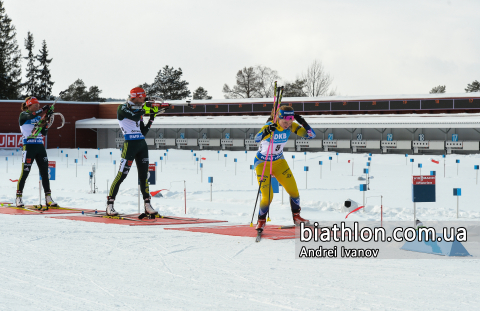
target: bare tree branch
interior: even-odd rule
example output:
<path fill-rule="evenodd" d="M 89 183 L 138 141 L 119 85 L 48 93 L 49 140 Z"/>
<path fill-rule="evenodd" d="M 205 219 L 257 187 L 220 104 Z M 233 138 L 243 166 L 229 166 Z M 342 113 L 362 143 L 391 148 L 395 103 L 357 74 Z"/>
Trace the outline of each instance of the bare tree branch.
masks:
<path fill-rule="evenodd" d="M 260 96 L 265 98 L 272 97 L 274 90 L 274 82 L 280 79 L 277 71 L 267 67 L 259 65 L 255 67 L 256 73 L 259 80 L 259 87 L 258 92 Z"/>
<path fill-rule="evenodd" d="M 323 66 L 322 62 L 315 60 L 314 61 L 307 70 L 306 74 L 302 75 L 302 79 L 306 81 L 305 89 L 305 93 L 310 97 L 315 97 L 329 94 L 328 92 L 329 88 L 333 81 L 333 77 L 331 77 L 329 73 L 326 72 Z M 332 92 L 335 93 L 335 91 Z"/>

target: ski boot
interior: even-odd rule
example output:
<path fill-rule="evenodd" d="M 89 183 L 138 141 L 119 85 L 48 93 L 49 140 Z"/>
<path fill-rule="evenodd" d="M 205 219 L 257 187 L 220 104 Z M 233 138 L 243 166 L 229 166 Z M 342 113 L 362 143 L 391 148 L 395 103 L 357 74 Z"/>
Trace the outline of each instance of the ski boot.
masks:
<path fill-rule="evenodd" d="M 22 197 L 22 193 L 21 191 L 17 191 L 16 196 L 16 207 L 22 207 L 23 209 L 24 205 Z"/>
<path fill-rule="evenodd" d="M 156 215 L 159 213 L 152 207 L 151 203 L 150 198 L 149 199 L 145 199 L 144 202 L 145 214 L 150 215 Z"/>
<path fill-rule="evenodd" d="M 266 224 L 266 214 L 264 214 L 262 218 L 260 215 L 257 221 L 257 225 L 255 229 L 256 229 L 257 233 L 256 242 L 260 242 L 262 237 L 262 233 L 265 228 Z"/>
<path fill-rule="evenodd" d="M 45 193 L 45 203 L 47 208 L 54 207 L 58 207 L 58 204 L 55 202 L 53 200 L 51 196 L 51 192 L 47 192 L 49 193 Z"/>
<path fill-rule="evenodd" d="M 305 219 L 300 216 L 300 212 L 296 213 L 292 213 L 294 224 L 298 226 L 301 224 L 299 223 L 305 223 L 303 224 L 308 225 L 310 224 L 309 220 Z"/>
<path fill-rule="evenodd" d="M 151 204 L 150 198 L 148 198 L 144 200 L 144 206 L 145 210 L 144 213 L 141 214 L 137 217 L 140 219 L 148 218 L 149 219 L 155 219 L 158 214 L 158 212 L 154 209 L 153 208 Z"/>
<path fill-rule="evenodd" d="M 262 232 L 264 229 L 266 225 L 266 219 L 258 219 L 256 228 L 254 228 L 258 231 Z"/>
<path fill-rule="evenodd" d="M 115 211 L 114 206 L 114 199 L 108 195 L 107 200 L 106 215 L 111 216 L 117 216 L 118 214 L 119 213 Z"/>

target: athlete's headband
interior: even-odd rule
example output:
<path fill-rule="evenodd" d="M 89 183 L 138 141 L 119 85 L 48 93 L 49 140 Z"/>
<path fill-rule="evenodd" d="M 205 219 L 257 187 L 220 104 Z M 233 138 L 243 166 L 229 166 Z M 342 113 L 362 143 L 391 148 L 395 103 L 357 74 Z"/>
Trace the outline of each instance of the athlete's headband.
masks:
<path fill-rule="evenodd" d="M 290 120 L 294 120 L 294 111 L 291 111 L 279 110 L 279 118 L 281 119 Z"/>

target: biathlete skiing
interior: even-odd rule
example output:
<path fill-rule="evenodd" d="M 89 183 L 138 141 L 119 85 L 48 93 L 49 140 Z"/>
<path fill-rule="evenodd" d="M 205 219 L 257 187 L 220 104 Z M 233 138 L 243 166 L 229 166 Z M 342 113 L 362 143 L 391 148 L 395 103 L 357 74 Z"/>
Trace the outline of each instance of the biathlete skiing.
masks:
<path fill-rule="evenodd" d="M 20 113 L 19 120 L 20 129 L 23 136 L 22 161 L 22 169 L 20 177 L 17 184 L 16 203 L 16 207 L 24 207 L 23 198 L 23 191 L 26 180 L 32 168 L 33 161 L 36 161 L 40 174 L 45 195 L 45 200 L 46 208 L 59 206 L 52 200 L 48 171 L 48 159 L 43 139 L 47 136 L 48 129 L 51 125 L 50 120 L 46 115 L 50 109 L 51 105 L 45 105 L 41 108 L 38 100 L 34 97 L 27 97 L 21 108 L 22 112 Z M 38 127 L 39 122 L 47 122 L 40 129 Z M 32 133 L 37 130 L 41 130 L 36 136 Z M 53 106 L 51 110 L 53 111 Z"/>
<path fill-rule="evenodd" d="M 296 115 L 292 107 L 283 105 L 278 109 L 276 119 L 274 113 L 274 109 L 268 123 L 262 127 L 259 133 L 255 136 L 255 141 L 259 143 L 259 149 L 254 160 L 254 164 L 262 197 L 261 199 L 256 230 L 262 232 L 266 224 L 266 219 L 270 204 L 273 199 L 273 193 L 271 185 L 270 164 L 272 165 L 272 174 L 284 188 L 289 195 L 291 208 L 294 224 L 298 226 L 301 222 L 308 223 L 310 222 L 300 216 L 301 207 L 299 193 L 295 179 L 283 155 L 283 149 L 291 134 L 294 133 L 302 137 L 309 139 L 313 139 L 316 135 L 312 128 L 308 124 L 302 116 Z M 266 165 L 266 169 L 263 176 L 263 181 L 261 181 L 265 161 L 267 161 Z M 267 160 L 267 151 L 273 138 L 273 146 L 270 148 Z M 299 123 L 293 122 L 294 119 Z"/>
<path fill-rule="evenodd" d="M 127 176 L 134 160 L 136 162 L 140 187 L 143 197 L 144 202 L 145 214 L 150 215 L 155 215 L 159 213 L 152 207 L 147 176 L 148 178 L 148 172 L 149 160 L 148 149 L 145 138 L 152 124 L 157 113 L 161 113 L 165 111 L 164 109 L 150 108 L 145 105 L 146 99 L 146 94 L 143 88 L 137 87 L 131 90 L 127 102 L 119 106 L 117 110 L 117 118 L 121 129 L 125 139 L 122 152 L 119 170 L 111 186 L 107 200 L 106 214 L 110 216 L 114 216 L 118 215 L 114 208 L 114 202 L 120 186 L 123 181 Z M 149 114 L 149 120 L 145 126 L 143 119 L 144 114 Z"/>

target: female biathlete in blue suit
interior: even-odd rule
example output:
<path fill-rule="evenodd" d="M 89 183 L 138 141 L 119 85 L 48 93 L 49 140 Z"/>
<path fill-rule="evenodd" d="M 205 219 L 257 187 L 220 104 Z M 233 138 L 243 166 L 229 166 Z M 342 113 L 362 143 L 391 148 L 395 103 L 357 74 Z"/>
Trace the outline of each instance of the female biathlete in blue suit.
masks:
<path fill-rule="evenodd" d="M 293 108 L 289 106 L 281 106 L 277 113 L 278 118 L 276 123 L 268 122 L 255 137 L 255 141 L 260 143 L 259 150 L 256 155 L 254 163 L 259 184 L 261 179 L 264 164 L 267 161 L 263 181 L 260 189 L 262 196 L 258 217 L 258 221 L 256 229 L 264 229 L 266 223 L 266 219 L 270 204 L 273 199 L 273 192 L 270 183 L 270 161 L 272 161 L 272 173 L 290 196 L 290 204 L 294 223 L 297 225 L 303 222 L 307 223 L 310 222 L 300 216 L 300 199 L 298 190 L 295 179 L 283 155 L 283 149 L 289 137 L 292 132 L 302 137 L 312 139 L 316 136 L 314 131 L 301 115 L 295 115 Z M 270 150 L 267 160 L 267 149 L 273 136 L 273 150 Z M 275 119 L 272 114 L 271 120 Z M 298 123 L 293 122 L 294 118 Z"/>

